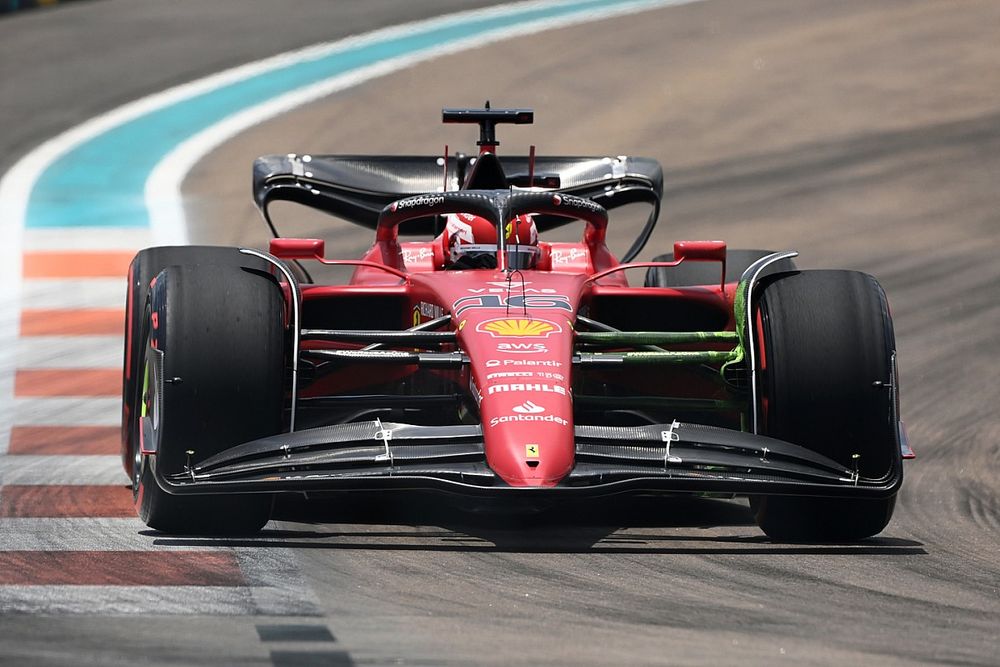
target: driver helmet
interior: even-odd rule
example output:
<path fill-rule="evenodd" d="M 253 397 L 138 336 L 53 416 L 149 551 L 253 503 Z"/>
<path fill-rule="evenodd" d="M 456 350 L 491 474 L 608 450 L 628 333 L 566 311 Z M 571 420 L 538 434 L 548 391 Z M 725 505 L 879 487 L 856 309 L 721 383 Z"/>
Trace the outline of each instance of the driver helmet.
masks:
<path fill-rule="evenodd" d="M 448 267 L 454 269 L 496 268 L 497 240 L 496 228 L 492 222 L 484 218 L 466 213 L 448 215 L 443 236 Z M 508 268 L 514 269 L 530 269 L 536 266 L 540 252 L 536 225 L 530 215 L 518 215 L 506 224 L 505 229 Z"/>

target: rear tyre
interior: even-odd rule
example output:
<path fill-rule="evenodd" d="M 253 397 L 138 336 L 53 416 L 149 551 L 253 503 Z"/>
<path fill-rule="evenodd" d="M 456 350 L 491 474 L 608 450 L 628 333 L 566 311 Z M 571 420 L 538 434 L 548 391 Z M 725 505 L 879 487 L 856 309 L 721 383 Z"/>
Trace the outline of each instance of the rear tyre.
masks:
<path fill-rule="evenodd" d="M 886 385 L 893 381 L 892 357 L 895 347 L 893 329 L 884 292 L 872 276 L 853 271 L 808 271 L 779 274 L 766 281 L 758 303 L 762 363 L 763 433 L 806 447 L 873 479 L 886 478 L 900 464 L 892 395 Z M 790 541 L 853 541 L 877 534 L 889 523 L 895 503 L 895 496 L 879 499 L 853 499 L 777 496 L 753 498 L 751 504 L 758 525 L 771 538 Z"/>
<path fill-rule="evenodd" d="M 143 341 L 140 340 L 144 311 L 152 279 L 167 266 L 202 264 L 220 266 L 245 267 L 250 269 L 267 270 L 267 263 L 259 258 L 241 253 L 234 247 L 212 246 L 168 246 L 148 248 L 141 251 L 132 259 L 129 271 L 126 301 L 125 336 L 125 350 L 123 368 L 123 400 L 121 442 L 121 457 L 126 473 L 131 477 L 138 447 L 132 423 L 139 407 L 135 402 Z"/>
<path fill-rule="evenodd" d="M 648 287 L 676 287 L 700 285 L 718 285 L 721 271 L 717 262 L 686 261 L 676 267 L 670 268 L 648 268 L 644 285 Z M 727 253 L 726 282 L 734 282 L 739 280 L 746 269 L 759 259 L 773 253 L 769 250 L 729 249 Z M 793 259 L 788 258 L 776 262 L 765 269 L 765 275 L 796 269 Z M 652 258 L 656 262 L 666 262 L 675 260 L 672 252 Z"/>
<path fill-rule="evenodd" d="M 273 498 L 268 494 L 183 496 L 169 494 L 158 486 L 153 472 L 168 478 L 234 445 L 281 432 L 284 400 L 285 339 L 283 321 L 284 302 L 279 286 L 268 273 L 232 266 L 189 265 L 168 267 L 159 274 L 147 301 L 143 323 L 140 370 L 136 403 L 141 407 L 133 425 L 135 439 L 145 416 L 150 426 L 146 432 L 156 453 L 137 457 L 134 478 L 134 500 L 140 518 L 151 528 L 172 533 L 241 534 L 256 532 L 267 523 Z"/>

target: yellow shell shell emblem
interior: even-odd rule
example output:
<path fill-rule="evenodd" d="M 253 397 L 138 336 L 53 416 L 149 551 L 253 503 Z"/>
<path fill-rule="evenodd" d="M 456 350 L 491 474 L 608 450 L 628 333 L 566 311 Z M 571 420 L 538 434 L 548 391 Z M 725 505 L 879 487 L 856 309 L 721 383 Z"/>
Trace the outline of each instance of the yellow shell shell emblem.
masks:
<path fill-rule="evenodd" d="M 505 336 L 518 337 L 545 337 L 554 332 L 560 331 L 558 325 L 544 320 L 532 319 L 497 319 L 484 322 L 478 327 L 479 331 L 491 333 L 495 337 Z"/>

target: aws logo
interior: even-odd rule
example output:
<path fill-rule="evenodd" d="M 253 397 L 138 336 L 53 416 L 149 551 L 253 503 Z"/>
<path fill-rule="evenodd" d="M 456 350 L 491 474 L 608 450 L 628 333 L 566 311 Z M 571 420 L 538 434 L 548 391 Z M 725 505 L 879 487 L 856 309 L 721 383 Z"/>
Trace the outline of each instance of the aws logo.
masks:
<path fill-rule="evenodd" d="M 544 343 L 534 343 L 516 342 L 506 343 L 502 342 L 497 344 L 497 351 L 505 353 L 532 354 L 544 354 L 550 352 Z"/>
<path fill-rule="evenodd" d="M 494 337 L 533 337 L 546 338 L 553 333 L 562 333 L 561 326 L 549 321 L 537 319 L 494 319 L 481 322 L 477 327 L 477 331 L 489 334 Z"/>

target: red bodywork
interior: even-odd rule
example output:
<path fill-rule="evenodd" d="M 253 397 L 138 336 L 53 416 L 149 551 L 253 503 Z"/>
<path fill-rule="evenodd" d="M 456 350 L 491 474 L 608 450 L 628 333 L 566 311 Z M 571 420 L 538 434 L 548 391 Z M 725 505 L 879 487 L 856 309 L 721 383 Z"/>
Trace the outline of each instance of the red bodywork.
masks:
<path fill-rule="evenodd" d="M 733 287 L 667 288 L 629 287 L 624 269 L 675 265 L 682 261 L 620 265 L 605 245 L 605 228 L 588 224 L 582 243 L 541 243 L 541 259 L 536 269 L 507 272 L 491 269 L 445 271 L 442 241 L 399 243 L 394 226 L 380 226 L 373 246 L 361 260 L 325 260 L 322 240 L 281 238 L 271 241 L 271 253 L 285 259 L 314 259 L 326 264 L 347 264 L 357 266 L 350 284 L 342 286 L 303 286 L 303 302 L 349 296 L 404 295 L 412 318 L 407 327 L 428 319 L 424 311 L 451 315 L 451 328 L 457 333 L 458 347 L 470 358 L 460 380 L 478 402 L 487 464 L 510 486 L 555 486 L 573 469 L 575 453 L 572 360 L 574 348 L 574 325 L 578 312 L 600 296 L 695 300 L 724 314 L 733 312 Z M 693 260 L 725 261 L 725 244 L 717 241 L 678 243 L 677 256 Z M 373 381 L 371 367 L 362 373 L 346 371 L 313 390 L 317 393 L 344 392 Z M 381 380 L 400 379 L 415 370 L 412 366 L 378 370 Z M 735 325 L 729 315 L 728 329 Z"/>
<path fill-rule="evenodd" d="M 544 506 L 564 500 L 628 493 L 743 495 L 763 500 L 756 519 L 769 535 L 834 539 L 870 536 L 885 526 L 902 479 L 902 457 L 911 455 L 899 415 L 893 332 L 878 283 L 854 272 L 799 272 L 790 251 L 727 250 L 723 241 L 681 241 L 654 262 L 633 262 L 651 238 L 663 194 L 663 168 L 652 158 L 596 156 L 496 156 L 495 125 L 531 123 L 531 110 L 488 108 L 442 110 L 443 122 L 479 124 L 479 154 L 445 156 L 272 154 L 254 160 L 253 199 L 274 236 L 269 254 L 249 248 L 155 249 L 137 257 L 130 274 L 123 440 L 126 469 L 132 471 L 140 516 L 153 528 L 189 528 L 190 507 L 220 510 L 211 496 L 229 494 L 246 507 L 253 531 L 267 521 L 268 495 L 251 504 L 252 494 L 428 490 Z M 374 243 L 359 259 L 327 259 L 324 240 L 281 237 L 267 209 L 273 201 L 296 202 L 374 231 Z M 620 262 L 606 246 L 610 210 L 634 204 L 650 205 L 649 215 Z M 579 242 L 539 242 L 538 235 L 568 223 L 583 226 Z M 351 267 L 347 284 L 317 282 L 316 264 Z M 816 425 L 834 413 L 841 432 Z M 642 270 L 642 284 L 629 284 L 628 269 Z M 872 355 L 857 354 L 859 336 L 872 346 Z M 197 289 L 222 277 L 221 292 Z M 157 344 L 171 330 L 180 343 Z M 403 243 L 400 230 L 404 233 L 428 240 Z M 853 434 L 852 410 L 864 429 Z M 230 527 L 208 520 L 208 530 Z"/>

